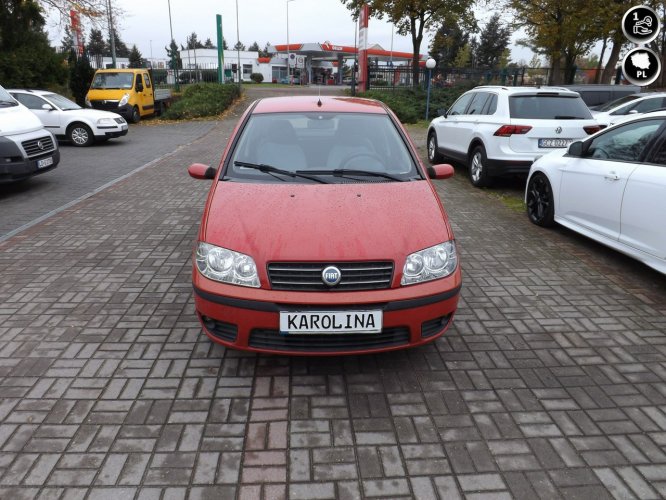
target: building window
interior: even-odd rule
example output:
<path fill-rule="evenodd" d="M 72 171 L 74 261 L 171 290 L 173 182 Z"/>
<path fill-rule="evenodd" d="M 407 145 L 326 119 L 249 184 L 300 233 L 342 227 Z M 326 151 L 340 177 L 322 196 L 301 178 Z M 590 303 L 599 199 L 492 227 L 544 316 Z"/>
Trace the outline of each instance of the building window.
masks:
<path fill-rule="evenodd" d="M 253 66 L 251 65 L 253 64 L 243 64 L 243 78 L 244 80 L 248 79 L 249 80 L 252 73 Z"/>
<path fill-rule="evenodd" d="M 275 83 L 280 83 L 281 80 L 287 78 L 287 67 L 285 66 L 272 66 L 272 81 L 277 82 Z"/>

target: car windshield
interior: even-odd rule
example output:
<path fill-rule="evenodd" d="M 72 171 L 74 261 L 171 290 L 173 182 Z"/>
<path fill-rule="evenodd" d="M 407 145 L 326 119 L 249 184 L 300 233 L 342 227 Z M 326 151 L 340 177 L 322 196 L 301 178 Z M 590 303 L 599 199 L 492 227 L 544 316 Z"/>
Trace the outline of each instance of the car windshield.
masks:
<path fill-rule="evenodd" d="M 592 119 L 592 115 L 583 101 L 578 95 L 570 96 L 543 93 L 545 94 L 511 96 L 509 100 L 511 118 L 530 119 L 544 119 L 548 120 L 557 119 Z"/>
<path fill-rule="evenodd" d="M 312 113 L 269 113 L 252 115 L 245 126 L 225 172 L 224 180 L 246 180 L 258 182 L 312 182 L 320 179 L 327 183 L 404 181 L 416 178 L 421 178 L 405 141 L 388 115 L 383 114 L 318 112 Z"/>
<path fill-rule="evenodd" d="M 50 101 L 58 107 L 63 110 L 71 110 L 82 109 L 79 105 L 61 95 L 57 94 L 47 94 L 43 96 Z"/>
<path fill-rule="evenodd" d="M 616 107 L 626 103 L 645 96 L 640 94 L 631 94 L 633 95 L 628 95 L 612 101 L 601 106 L 595 110 L 601 112 L 606 112 Z"/>
<path fill-rule="evenodd" d="M 97 73 L 94 78 L 92 83 L 91 88 L 96 89 L 132 89 L 134 79 L 133 77 L 133 73 L 117 72 L 105 72 L 103 73 Z"/>

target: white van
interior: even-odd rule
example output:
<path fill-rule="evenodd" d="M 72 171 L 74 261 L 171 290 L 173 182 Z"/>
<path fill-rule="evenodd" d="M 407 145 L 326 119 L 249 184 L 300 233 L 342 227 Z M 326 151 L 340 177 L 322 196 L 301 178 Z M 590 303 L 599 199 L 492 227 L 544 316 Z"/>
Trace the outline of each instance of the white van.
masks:
<path fill-rule="evenodd" d="M 53 169 L 58 165 L 60 158 L 57 142 L 52 134 L 44 128 L 39 119 L 24 106 L 16 101 L 5 89 L 0 86 L 0 183 L 5 183 L 19 181 Z"/>

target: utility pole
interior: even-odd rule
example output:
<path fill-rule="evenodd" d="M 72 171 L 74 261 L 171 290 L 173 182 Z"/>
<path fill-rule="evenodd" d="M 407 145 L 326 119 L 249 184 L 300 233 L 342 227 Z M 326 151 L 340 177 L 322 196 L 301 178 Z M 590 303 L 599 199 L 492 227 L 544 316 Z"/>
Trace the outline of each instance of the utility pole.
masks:
<path fill-rule="evenodd" d="M 112 59 L 112 67 L 115 69 L 117 66 L 116 58 L 115 37 L 115 30 L 113 24 L 113 18 L 112 13 L 111 0 L 107 0 L 108 23 L 109 27 L 109 33 L 111 49 Z"/>
<path fill-rule="evenodd" d="M 168 1 L 168 6 L 169 18 L 171 41 L 170 45 L 171 53 L 172 68 L 175 73 L 175 88 L 177 92 L 179 89 L 179 81 L 178 66 L 178 62 L 174 54 L 177 50 L 177 46 L 173 37 L 172 21 L 170 4 L 170 0 L 166 0 Z M 172 42 L 175 46 L 175 50 L 171 45 Z"/>
<path fill-rule="evenodd" d="M 242 71 L 240 60 L 240 48 L 239 25 L 238 4 L 238 0 L 236 0 L 236 6 L 237 28 L 237 63 L 238 85 L 240 90 L 241 85 L 241 81 Z"/>

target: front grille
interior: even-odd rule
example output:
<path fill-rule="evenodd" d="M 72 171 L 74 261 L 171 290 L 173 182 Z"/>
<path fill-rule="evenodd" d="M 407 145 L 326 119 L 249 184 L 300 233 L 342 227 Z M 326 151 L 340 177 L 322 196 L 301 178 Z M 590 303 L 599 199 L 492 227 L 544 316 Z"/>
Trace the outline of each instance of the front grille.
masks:
<path fill-rule="evenodd" d="M 430 320 L 422 323 L 421 334 L 422 338 L 428 338 L 433 336 L 445 329 L 449 321 L 450 317 L 449 315 Z"/>
<path fill-rule="evenodd" d="M 384 328 L 381 333 L 369 334 L 310 334 L 298 335 L 290 334 L 282 335 L 277 330 L 255 329 L 251 331 L 249 341 L 250 347 L 280 351 L 326 352 L 357 351 L 402 346 L 409 343 L 409 330 L 405 327 Z"/>
<path fill-rule="evenodd" d="M 104 110 L 109 110 L 113 111 L 118 109 L 118 101 L 112 100 L 91 100 L 90 102 L 92 107 L 95 109 Z"/>
<path fill-rule="evenodd" d="M 21 143 L 22 147 L 29 158 L 35 157 L 51 152 L 55 150 L 54 142 L 50 136 L 46 136 L 40 138 L 28 140 Z"/>
<path fill-rule="evenodd" d="M 307 263 L 269 263 L 268 268 L 268 273 L 272 289 L 277 290 L 310 291 L 329 291 L 372 290 L 390 288 L 393 272 L 393 263 L 389 261 L 379 261 L 381 262 Z M 333 265 L 339 268 L 342 276 L 340 283 L 331 287 L 322 282 L 322 271 L 327 267 Z"/>
<path fill-rule="evenodd" d="M 206 329 L 214 336 L 228 342 L 235 342 L 237 337 L 238 329 L 237 325 L 216 320 L 206 316 L 202 316 L 202 321 Z"/>

